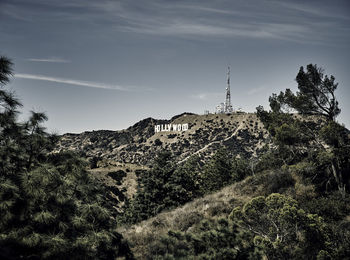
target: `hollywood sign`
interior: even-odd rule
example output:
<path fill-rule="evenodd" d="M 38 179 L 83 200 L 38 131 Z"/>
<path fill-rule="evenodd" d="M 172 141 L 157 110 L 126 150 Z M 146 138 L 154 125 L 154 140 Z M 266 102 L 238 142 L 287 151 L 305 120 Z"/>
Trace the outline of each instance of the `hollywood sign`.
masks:
<path fill-rule="evenodd" d="M 187 131 L 188 129 L 188 123 L 184 124 L 169 124 L 155 125 L 154 129 L 155 131 L 155 133 L 162 132 L 179 131 Z"/>

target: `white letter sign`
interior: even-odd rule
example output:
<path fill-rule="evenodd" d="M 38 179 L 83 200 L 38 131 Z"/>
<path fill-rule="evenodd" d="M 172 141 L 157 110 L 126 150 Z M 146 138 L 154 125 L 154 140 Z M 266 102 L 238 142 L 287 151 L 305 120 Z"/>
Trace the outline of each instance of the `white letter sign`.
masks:
<path fill-rule="evenodd" d="M 154 128 L 155 133 L 162 132 L 166 132 L 175 131 L 179 132 L 183 131 L 187 131 L 189 127 L 187 122 L 184 124 L 169 124 L 155 125 Z"/>

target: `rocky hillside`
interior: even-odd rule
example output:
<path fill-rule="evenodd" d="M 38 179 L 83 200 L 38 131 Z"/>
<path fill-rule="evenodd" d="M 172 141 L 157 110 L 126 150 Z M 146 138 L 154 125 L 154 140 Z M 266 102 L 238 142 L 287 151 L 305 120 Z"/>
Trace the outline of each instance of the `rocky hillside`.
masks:
<path fill-rule="evenodd" d="M 139 165 L 148 165 L 158 152 L 162 150 L 169 150 L 176 156 L 179 162 L 186 160 L 191 154 L 197 154 L 203 158 L 210 156 L 219 146 L 224 146 L 234 154 L 238 154 L 246 156 L 254 156 L 260 153 L 266 144 L 270 144 L 270 139 L 268 134 L 264 127 L 255 114 L 251 113 L 243 113 L 221 114 L 198 115 L 185 113 L 174 117 L 169 120 L 157 120 L 150 117 L 139 122 L 125 130 L 117 131 L 102 130 L 98 131 L 86 132 L 79 134 L 66 134 L 62 136 L 58 145 L 56 151 L 67 150 L 72 150 L 84 153 L 89 158 L 97 157 L 101 161 L 105 161 L 136 164 Z M 187 131 L 163 131 L 156 133 L 154 127 L 160 124 L 188 124 L 189 128 Z"/>

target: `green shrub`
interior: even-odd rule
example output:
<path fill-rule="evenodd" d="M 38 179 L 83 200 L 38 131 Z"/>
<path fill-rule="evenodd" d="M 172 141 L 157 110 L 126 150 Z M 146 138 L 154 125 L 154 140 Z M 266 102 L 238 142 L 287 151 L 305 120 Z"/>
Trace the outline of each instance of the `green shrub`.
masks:
<path fill-rule="evenodd" d="M 263 191 L 265 195 L 268 195 L 272 193 L 282 193 L 287 189 L 290 187 L 294 187 L 295 181 L 292 176 L 290 172 L 286 170 L 274 170 L 268 174 L 264 180 L 264 191 Z"/>

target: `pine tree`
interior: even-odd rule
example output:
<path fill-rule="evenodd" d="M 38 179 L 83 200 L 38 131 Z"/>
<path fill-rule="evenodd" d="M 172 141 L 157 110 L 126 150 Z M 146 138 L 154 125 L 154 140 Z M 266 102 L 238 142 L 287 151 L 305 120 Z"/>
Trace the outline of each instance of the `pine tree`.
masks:
<path fill-rule="evenodd" d="M 335 96 L 335 91 L 339 83 L 335 83 L 335 77 L 331 75 L 330 77 L 324 74 L 323 69 L 316 66 L 316 64 L 308 64 L 306 72 L 301 66 L 296 78 L 299 90 L 295 95 L 289 88 L 283 93 L 282 91 L 279 95 L 273 94 L 270 98 L 270 103 L 273 111 L 277 111 L 281 109 L 293 109 L 302 114 L 310 115 L 311 114 L 323 116 L 329 120 L 334 121 L 336 117 L 341 111 Z"/>
<path fill-rule="evenodd" d="M 29 120 L 23 124 L 17 121 L 18 109 L 21 105 L 14 95 L 2 87 L 9 82 L 12 71 L 12 64 L 10 60 L 4 57 L 0 57 L 0 210 L 0 259 L 112 259 L 118 256 L 132 257 L 127 244 L 116 231 L 116 223 L 106 206 L 106 201 L 103 196 L 104 190 L 86 171 L 86 164 L 82 159 L 71 153 L 59 154 L 49 154 L 54 144 L 56 137 L 46 133 L 42 124 L 47 118 L 44 113 L 32 112 Z"/>
<path fill-rule="evenodd" d="M 275 153 L 285 165 L 291 165 L 303 161 L 310 163 L 318 170 L 310 180 L 319 187 L 318 189 L 327 191 L 335 189 L 342 193 L 344 198 L 346 192 L 349 191 L 350 181 L 349 171 L 350 167 L 350 157 L 349 138 L 348 131 L 342 126 L 335 122 L 335 118 L 341 111 L 335 96 L 335 91 L 338 85 L 335 81 L 334 75 L 329 77 L 323 73 L 323 69 L 316 66 L 318 65 L 308 64 L 306 73 L 303 67 L 301 67 L 296 77 L 299 91 L 295 94 L 288 89 L 278 95 L 274 94 L 269 98 L 271 110 L 271 112 L 264 111 L 261 106 L 257 108 L 257 114 L 260 119 L 273 137 L 277 152 Z M 293 117 L 290 111 L 298 111 L 302 117 Z"/>
<path fill-rule="evenodd" d="M 124 217 L 124 222 L 135 223 L 154 216 L 165 209 L 170 209 L 183 204 L 201 195 L 198 170 L 198 158 L 194 157 L 189 159 L 183 166 L 178 166 L 174 164 L 172 155 L 168 152 L 162 152 L 157 155 L 154 161 L 152 169 L 144 172 L 138 177 L 138 187 L 137 192 L 133 200 L 126 206 Z"/>

